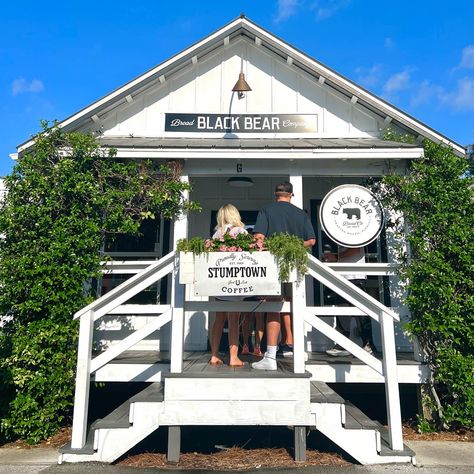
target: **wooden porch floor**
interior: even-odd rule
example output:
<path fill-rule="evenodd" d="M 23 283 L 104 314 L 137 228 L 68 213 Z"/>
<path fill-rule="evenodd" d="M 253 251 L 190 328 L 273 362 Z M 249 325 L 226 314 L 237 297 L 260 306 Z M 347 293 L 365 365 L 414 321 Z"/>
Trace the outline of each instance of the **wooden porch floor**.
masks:
<path fill-rule="evenodd" d="M 232 377 L 258 377 L 275 375 L 279 377 L 285 376 L 290 377 L 294 376 L 293 371 L 293 358 L 277 358 L 278 369 L 276 372 L 251 369 L 251 363 L 261 359 L 253 355 L 239 356 L 244 362 L 244 368 L 232 368 L 227 365 L 229 359 L 224 355 L 224 365 L 212 366 L 208 363 L 210 358 L 210 352 L 196 351 L 194 352 L 185 352 L 183 362 L 183 373 L 207 377 L 228 376 L 232 373 Z M 169 351 L 155 351 L 131 350 L 123 353 L 111 361 L 110 365 L 130 365 L 167 366 L 170 362 Z M 351 368 L 360 370 L 366 365 L 352 355 L 335 357 L 322 352 L 308 353 L 307 370 L 311 372 L 323 366 L 340 368 L 349 373 Z M 419 368 L 422 364 L 414 359 L 412 353 L 397 353 L 397 364 L 401 372 L 404 367 L 412 369 Z M 382 359 L 382 354 L 374 354 L 377 358 Z"/>
<path fill-rule="evenodd" d="M 136 350 L 129 350 L 118 356 L 109 363 L 97 370 L 92 376 L 92 380 L 99 382 L 160 382 L 164 376 L 168 376 L 170 365 L 170 356 L 168 351 Z M 384 383 L 384 377 L 359 360 L 352 356 L 336 357 L 330 356 L 323 352 L 313 352 L 308 354 L 308 360 L 305 366 L 306 372 L 311 373 L 311 379 L 328 383 Z M 255 355 L 240 356 L 245 363 L 243 368 L 231 368 L 227 365 L 217 366 L 209 366 L 210 353 L 203 351 L 185 352 L 183 356 L 183 374 L 200 374 L 204 377 L 254 377 L 258 378 L 273 377 L 293 377 L 293 358 L 277 358 L 278 370 L 274 372 L 251 369 L 251 362 L 259 360 Z M 426 382 L 430 376 L 426 365 L 415 360 L 412 353 L 397 353 L 397 377 L 399 383 L 408 383 L 417 384 Z M 381 354 L 374 354 L 377 358 L 381 359 Z M 224 363 L 229 361 L 224 355 Z"/>

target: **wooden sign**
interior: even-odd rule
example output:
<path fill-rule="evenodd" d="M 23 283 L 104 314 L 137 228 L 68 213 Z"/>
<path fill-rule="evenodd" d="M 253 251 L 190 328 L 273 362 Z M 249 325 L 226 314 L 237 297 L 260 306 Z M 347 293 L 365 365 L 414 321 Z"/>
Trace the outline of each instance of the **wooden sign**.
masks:
<path fill-rule="evenodd" d="M 165 113 L 165 132 L 198 132 L 202 133 L 209 132 L 242 133 L 316 133 L 318 129 L 317 114 L 311 114 L 205 114 L 182 113 Z"/>
<path fill-rule="evenodd" d="M 281 295 L 281 284 L 278 277 L 279 273 L 274 256 L 269 252 L 212 252 L 194 256 L 194 288 L 196 296 L 229 296 L 246 297 L 260 295 Z"/>

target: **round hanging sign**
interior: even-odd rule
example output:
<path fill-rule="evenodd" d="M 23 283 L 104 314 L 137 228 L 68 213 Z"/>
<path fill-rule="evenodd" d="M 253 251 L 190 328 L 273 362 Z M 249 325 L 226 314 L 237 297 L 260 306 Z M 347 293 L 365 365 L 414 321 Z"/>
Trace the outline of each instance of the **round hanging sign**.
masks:
<path fill-rule="evenodd" d="M 383 210 L 380 203 L 373 193 L 364 187 L 358 185 L 346 184 L 332 189 L 324 198 L 320 207 L 320 222 L 325 233 L 337 244 L 350 248 L 361 247 L 370 243 L 378 237 L 383 227 Z"/>

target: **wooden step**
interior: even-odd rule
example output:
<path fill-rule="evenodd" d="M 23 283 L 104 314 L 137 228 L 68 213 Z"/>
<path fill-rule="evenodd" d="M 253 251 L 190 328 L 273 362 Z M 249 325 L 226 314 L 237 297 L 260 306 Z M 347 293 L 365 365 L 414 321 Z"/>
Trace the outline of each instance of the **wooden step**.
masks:
<path fill-rule="evenodd" d="M 109 429 L 128 428 L 131 424 L 129 418 L 131 403 L 140 402 L 162 402 L 164 398 L 163 393 L 163 387 L 162 383 L 152 383 L 143 390 L 126 401 L 105 417 L 96 421 L 91 425 L 95 429 Z"/>
<path fill-rule="evenodd" d="M 378 430 L 378 423 L 372 420 L 359 409 L 349 401 L 345 402 L 346 415 L 346 419 L 344 425 L 345 429 L 353 429 Z"/>
<path fill-rule="evenodd" d="M 151 384 L 146 388 L 137 394 L 130 398 L 130 403 L 139 402 L 161 402 L 164 400 L 164 396 L 163 383 L 159 382 Z"/>
<path fill-rule="evenodd" d="M 85 445 L 81 448 L 77 449 L 77 448 L 73 449 L 70 443 L 68 443 L 59 448 L 58 451 L 61 454 L 67 454 L 88 455 L 92 455 L 95 453 L 94 446 L 94 438 L 93 434 L 95 429 L 90 425 L 88 432 Z"/>
<path fill-rule="evenodd" d="M 326 383 L 318 381 L 311 381 L 310 392 L 310 399 L 311 403 L 335 403 L 344 404 L 345 400 L 327 385 Z"/>
<path fill-rule="evenodd" d="M 163 374 L 163 379 L 176 378 L 202 378 L 206 379 L 225 378 L 241 378 L 264 379 L 286 378 L 293 379 L 309 379 L 311 376 L 310 372 L 306 371 L 303 373 L 294 373 L 292 365 L 287 360 L 277 360 L 277 370 L 272 371 L 252 369 L 251 364 L 254 360 L 244 360 L 244 366 L 237 368 L 230 367 L 226 364 L 215 366 L 210 365 L 207 357 L 190 361 L 181 373 L 167 373 Z"/>
<path fill-rule="evenodd" d="M 130 406 L 130 400 L 128 400 L 122 404 L 105 417 L 101 419 L 95 421 L 92 425 L 92 429 L 111 429 L 128 428 L 131 424 L 129 420 Z"/>
<path fill-rule="evenodd" d="M 380 456 L 407 456 L 413 457 L 417 454 L 404 443 L 402 451 L 395 451 L 391 449 L 389 442 L 389 436 L 388 429 L 379 422 L 375 421 L 378 430 L 380 434 L 381 440 L 381 445 Z"/>

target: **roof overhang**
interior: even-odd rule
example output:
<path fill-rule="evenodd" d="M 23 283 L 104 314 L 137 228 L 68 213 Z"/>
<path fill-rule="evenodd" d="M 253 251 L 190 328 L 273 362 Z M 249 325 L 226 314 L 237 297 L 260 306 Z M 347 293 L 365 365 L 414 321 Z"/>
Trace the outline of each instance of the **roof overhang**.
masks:
<path fill-rule="evenodd" d="M 104 147 L 114 147 L 117 151 L 117 156 L 121 158 L 184 159 L 210 159 L 215 158 L 256 159 L 332 159 L 343 160 L 347 159 L 382 160 L 410 160 L 422 158 L 424 152 L 423 148 L 417 145 L 394 142 L 375 139 L 276 139 L 249 139 L 203 138 L 199 139 L 179 138 L 141 138 L 137 137 L 121 138 L 101 138 Z"/>

